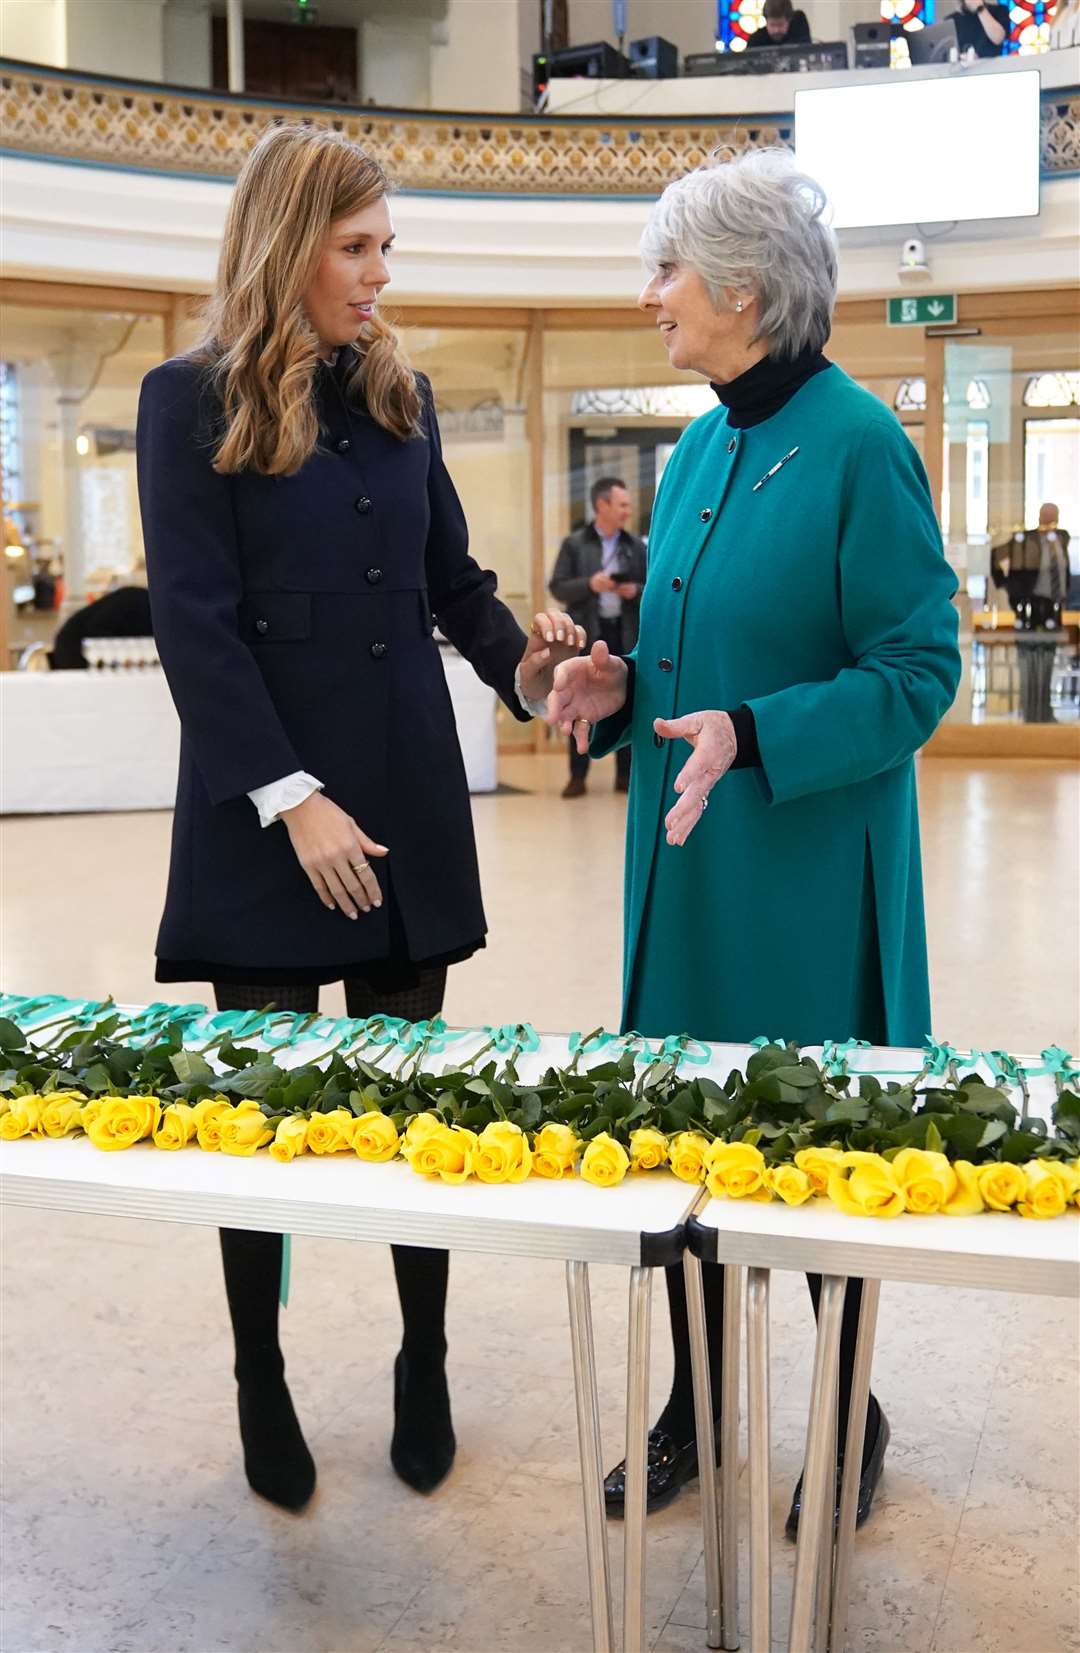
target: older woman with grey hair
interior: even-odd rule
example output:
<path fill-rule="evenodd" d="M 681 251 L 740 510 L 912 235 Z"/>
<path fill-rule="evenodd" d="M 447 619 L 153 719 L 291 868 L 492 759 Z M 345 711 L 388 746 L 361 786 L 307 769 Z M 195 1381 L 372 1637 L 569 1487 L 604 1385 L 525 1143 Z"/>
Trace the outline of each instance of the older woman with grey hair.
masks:
<path fill-rule="evenodd" d="M 671 366 L 707 376 L 720 404 L 687 427 L 665 471 L 654 512 L 639 644 L 627 658 L 612 657 L 603 643 L 557 669 L 547 717 L 598 756 L 629 742 L 634 754 L 627 827 L 623 1025 L 654 1037 L 684 1031 L 705 1040 L 744 1044 L 763 1034 L 809 1044 L 855 1036 L 881 1045 L 920 1046 L 931 1026 L 913 757 L 948 709 L 960 675 L 954 590 L 921 460 L 890 410 L 824 358 L 837 286 L 837 256 L 821 190 L 782 152 L 762 152 L 702 168 L 672 184 L 655 206 L 641 243 L 649 277 L 638 303 L 654 318 Z M 676 1368 L 671 1396 L 650 1436 L 649 1507 L 667 1502 L 698 1469 L 682 1271 L 667 1271 Z M 868 1515 L 890 1431 L 872 1396 L 860 1474 L 859 1521 Z M 844 1440 L 862 1285 L 852 1281 L 844 1310 L 839 1439 Z M 713 1383 L 721 1367 L 723 1269 L 704 1268 Z M 607 1478 L 608 1507 L 622 1508 L 622 1465 Z M 787 1531 L 797 1530 L 801 1492 L 797 1488 Z"/>

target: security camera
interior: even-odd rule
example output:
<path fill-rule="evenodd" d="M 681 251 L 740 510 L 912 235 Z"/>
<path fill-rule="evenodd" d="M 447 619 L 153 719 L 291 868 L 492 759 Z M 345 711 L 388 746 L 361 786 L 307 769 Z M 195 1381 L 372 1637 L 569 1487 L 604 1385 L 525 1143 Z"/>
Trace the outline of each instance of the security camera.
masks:
<path fill-rule="evenodd" d="M 901 249 L 898 273 L 902 279 L 911 280 L 925 279 L 931 275 L 924 242 L 915 236 L 904 241 Z"/>

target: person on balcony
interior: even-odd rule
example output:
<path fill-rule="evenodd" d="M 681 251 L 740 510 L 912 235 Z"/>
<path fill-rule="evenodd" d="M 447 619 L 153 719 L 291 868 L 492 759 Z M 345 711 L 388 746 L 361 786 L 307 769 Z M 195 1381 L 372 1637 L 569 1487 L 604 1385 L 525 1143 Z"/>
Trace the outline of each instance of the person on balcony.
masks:
<path fill-rule="evenodd" d="M 763 11 L 763 25 L 749 36 L 747 49 L 783 45 L 810 45 L 812 37 L 808 20 L 804 11 L 794 9 L 792 0 L 765 0 Z"/>
<path fill-rule="evenodd" d="M 329 129 L 291 124 L 270 127 L 242 168 L 227 215 L 218 274 L 203 340 L 192 354 L 160 364 L 143 381 L 137 429 L 138 476 L 155 637 L 183 730 L 168 887 L 157 946 L 157 980 L 211 980 L 219 1009 L 317 1010 L 320 985 L 343 980 L 348 1015 L 430 1019 L 441 1011 L 448 967 L 484 946 L 485 926 L 465 773 L 433 622 L 521 720 L 550 687 L 552 666 L 584 643 L 566 614 L 537 615 L 529 640 L 496 596 L 496 579 L 470 559 L 464 514 L 443 460 L 430 382 L 409 368 L 394 332 L 378 311 L 394 239 L 384 170 L 358 146 Z M 292 1511 L 309 1501 L 317 1476 L 286 1384 L 277 1330 L 281 1235 L 221 1230 L 246 1476 L 255 1492 Z M 394 1368 L 392 1466 L 412 1488 L 429 1493 L 448 1473 L 456 1451 L 445 1372 L 446 1253 L 401 1245 L 392 1249 L 405 1330 Z"/>
<path fill-rule="evenodd" d="M 707 1041 L 747 1044 L 762 1034 L 807 1045 L 856 1036 L 877 1045 L 921 1046 L 931 1025 L 914 758 L 950 706 L 960 678 L 954 575 L 946 561 L 923 464 L 893 413 L 825 358 L 837 286 L 836 250 L 823 191 L 783 151 L 748 151 L 731 163 L 706 165 L 669 185 L 653 210 L 641 243 L 649 278 L 638 303 L 655 321 L 671 367 L 707 376 L 721 404 L 685 429 L 663 474 L 651 524 L 649 571 L 636 650 L 619 658 L 602 642 L 556 669 L 547 720 L 599 756 L 628 743 L 635 755 L 627 834 L 623 1024 L 653 1038 L 683 1032 Z M 666 1271 L 676 1366 L 671 1394 L 649 1438 L 649 1507 L 666 1504 L 698 1470 L 683 1270 Z M 872 1395 L 858 1473 L 858 1521 L 868 1516 L 890 1431 Z M 843 1310 L 838 1439 L 844 1442 L 862 1285 L 850 1280 Z M 723 1268 L 703 1267 L 714 1410 L 718 1408 L 723 1326 Z M 607 1476 L 608 1509 L 623 1509 L 623 1465 Z M 794 1536 L 801 1511 L 801 1480 L 787 1522 Z"/>

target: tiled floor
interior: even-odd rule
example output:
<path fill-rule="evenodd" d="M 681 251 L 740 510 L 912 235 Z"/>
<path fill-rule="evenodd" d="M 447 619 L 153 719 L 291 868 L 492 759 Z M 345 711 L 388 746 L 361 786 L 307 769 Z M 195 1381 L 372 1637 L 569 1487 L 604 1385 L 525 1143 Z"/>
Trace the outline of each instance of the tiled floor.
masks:
<path fill-rule="evenodd" d="M 285 1337 L 294 1397 L 319 1466 L 320 1490 L 305 1516 L 292 1519 L 250 1495 L 239 1463 L 216 1241 L 211 1231 L 11 1210 L 3 1219 L 4 1653 L 434 1653 L 588 1653 L 589 1633 L 563 1277 L 558 1265 L 454 1257 L 449 1331 L 458 1459 L 450 1480 L 430 1499 L 419 1499 L 393 1478 L 386 1457 L 398 1322 L 389 1261 L 383 1249 L 297 1241 Z M 1080 1648 L 1077 1593 L 1078 1345 L 1075 1307 L 1051 1300 L 885 1287 L 874 1381 L 894 1425 L 882 1496 L 857 1550 L 849 1645 L 860 1653 L 1061 1653 Z M 1078 1050 L 1078 803 L 1075 772 L 1039 763 L 972 765 L 928 761 L 920 776 L 937 1036 L 1029 1052 L 1053 1041 Z M 557 760 L 508 762 L 504 779 L 528 791 L 475 801 L 491 935 L 488 952 L 452 973 L 448 1015 L 461 1022 L 527 1016 L 553 1030 L 617 1018 L 622 808 L 603 764 L 585 802 L 562 804 Z M 167 855 L 168 818 L 152 815 L 9 821 L 3 826 L 3 982 L 7 988 L 154 997 L 150 952 Z M 804 1429 L 811 1336 L 804 1284 L 778 1276 L 774 1288 L 776 1627 L 785 1627 L 792 1554 L 780 1535 Z M 704 1601 L 696 1487 L 650 1522 L 648 1622 L 657 1653 L 703 1649 Z M 593 1292 L 607 1458 L 620 1455 L 624 1278 L 598 1270 Z M 656 1284 L 653 1392 L 659 1402 L 669 1378 L 662 1286 Z M 622 1533 L 610 1530 L 616 1578 Z"/>

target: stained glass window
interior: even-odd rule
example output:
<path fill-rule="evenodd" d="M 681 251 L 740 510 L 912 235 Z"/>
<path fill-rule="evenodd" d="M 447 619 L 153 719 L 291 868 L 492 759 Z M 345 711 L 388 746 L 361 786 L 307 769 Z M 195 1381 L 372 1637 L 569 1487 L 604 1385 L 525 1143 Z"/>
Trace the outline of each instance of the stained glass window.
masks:
<path fill-rule="evenodd" d="M 1049 50 L 1050 25 L 1056 9 L 1056 0 L 1008 0 L 1010 22 L 1009 31 L 1004 50 L 1011 54 L 1028 55 Z"/>
<path fill-rule="evenodd" d="M 745 51 L 750 36 L 763 26 L 763 14 L 764 0 L 718 0 L 717 17 L 716 48 L 721 51 Z"/>
<path fill-rule="evenodd" d="M 934 0 L 880 0 L 879 13 L 882 21 L 896 25 L 901 32 L 895 35 L 891 42 L 890 67 L 896 69 L 911 67 L 906 34 L 927 26 L 934 21 Z"/>
<path fill-rule="evenodd" d="M 924 376 L 901 379 L 894 397 L 894 408 L 898 413 L 924 411 L 926 407 L 926 385 Z M 991 406 L 991 391 L 985 380 L 973 377 L 966 385 L 965 397 L 968 408 L 973 411 L 984 411 Z M 944 399 L 947 406 L 949 400 L 948 389 L 946 386 Z M 1061 378 L 1065 375 L 1047 375 L 1046 378 Z"/>

